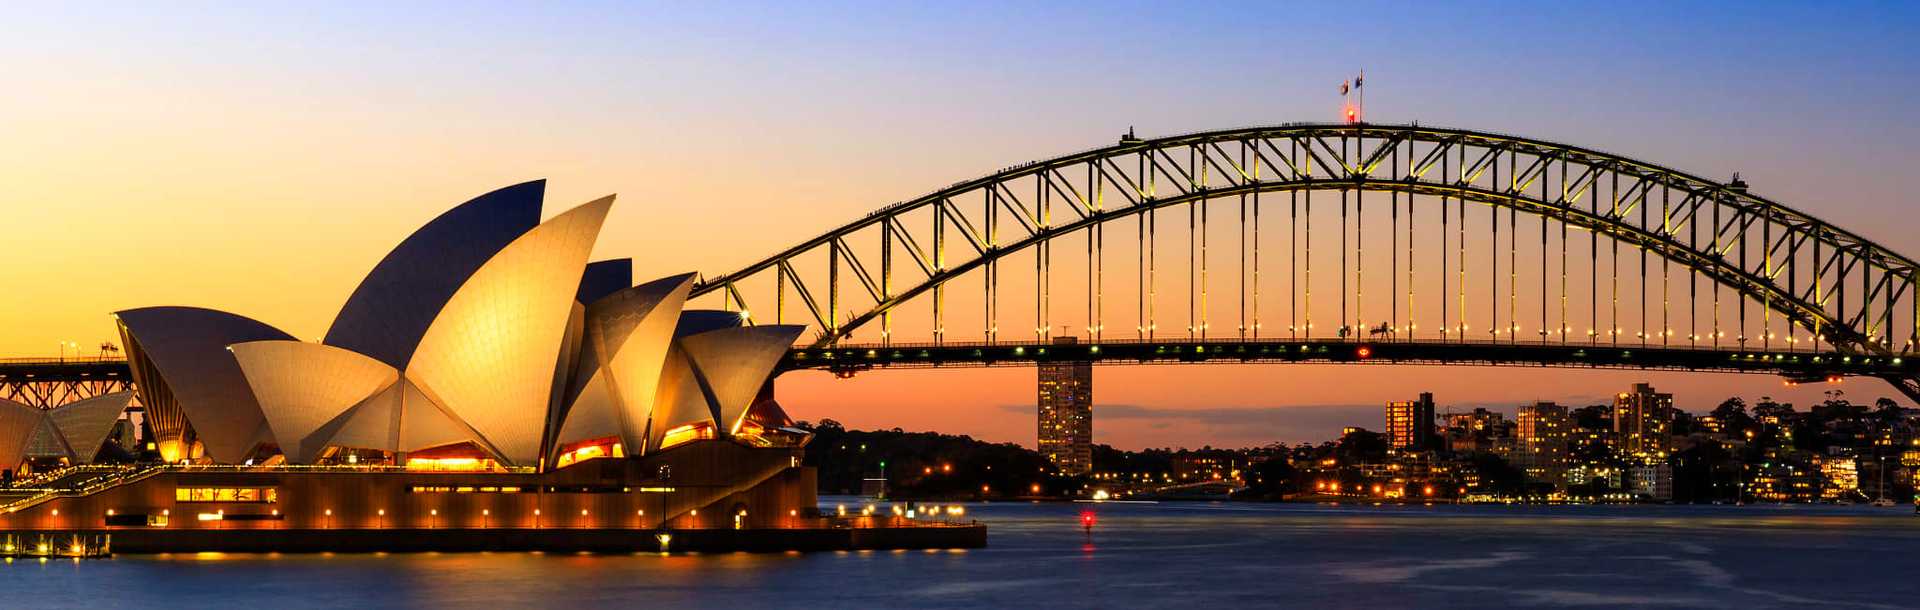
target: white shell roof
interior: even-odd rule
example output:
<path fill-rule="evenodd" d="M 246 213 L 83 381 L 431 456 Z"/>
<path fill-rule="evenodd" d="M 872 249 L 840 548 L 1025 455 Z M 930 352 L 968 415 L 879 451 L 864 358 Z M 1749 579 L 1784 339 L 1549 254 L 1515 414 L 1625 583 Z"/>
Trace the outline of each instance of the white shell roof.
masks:
<path fill-rule="evenodd" d="M 226 346 L 250 341 L 294 339 L 288 334 L 258 321 L 230 313 L 194 307 L 151 307 L 118 312 L 116 316 L 139 345 L 140 353 L 158 370 L 187 421 L 214 460 L 227 463 L 237 463 L 252 449 L 265 419 L 242 371 Z"/>
<path fill-rule="evenodd" d="M 261 341 L 236 344 L 230 347 L 258 399 L 265 417 L 284 455 L 292 462 L 311 463 L 330 441 L 331 433 L 321 433 L 323 427 L 347 410 L 395 383 L 399 377 L 399 371 L 373 358 L 341 348 L 320 344 L 295 341 Z"/>
<path fill-rule="evenodd" d="M 542 179 L 497 189 L 452 208 L 416 230 L 385 256 L 369 273 L 343 305 L 323 342 L 368 356 L 396 368 L 404 367 L 429 327 L 458 289 L 500 250 L 539 223 L 545 183 Z"/>
<path fill-rule="evenodd" d="M 122 391 L 98 396 L 73 402 L 47 411 L 47 416 L 72 452 L 70 456 L 76 463 L 87 463 L 92 461 L 97 451 L 112 432 L 115 424 L 131 402 L 134 395 L 132 391 Z"/>
<path fill-rule="evenodd" d="M 585 439 L 617 434 L 631 451 L 638 452 L 648 438 L 646 427 L 654 409 L 658 383 L 679 313 L 695 280 L 694 274 L 683 274 L 649 282 L 607 295 L 588 308 L 586 319 L 586 339 L 579 370 L 580 383 L 578 397 L 569 402 L 554 446 Z"/>
<path fill-rule="evenodd" d="M 10 400 L 0 399 L 0 470 L 16 469 L 26 458 L 26 448 L 35 430 L 44 420 L 44 414 L 37 408 Z"/>
<path fill-rule="evenodd" d="M 405 369 L 405 376 L 443 407 L 482 436 L 500 459 L 516 465 L 537 463 L 547 415 L 554 399 L 555 365 L 559 362 L 582 271 L 613 200 L 611 195 L 560 214 L 514 240 L 474 273 L 451 298 L 427 330 Z"/>

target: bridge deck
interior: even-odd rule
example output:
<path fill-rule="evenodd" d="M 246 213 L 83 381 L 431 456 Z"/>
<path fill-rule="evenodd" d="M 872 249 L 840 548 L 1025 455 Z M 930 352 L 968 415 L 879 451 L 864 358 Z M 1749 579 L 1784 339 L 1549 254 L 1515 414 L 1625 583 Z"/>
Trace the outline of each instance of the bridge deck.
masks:
<path fill-rule="evenodd" d="M 1099 364 L 1259 363 L 1372 364 L 1422 365 L 1427 364 L 1681 370 L 1783 375 L 1791 380 L 1816 380 L 1834 376 L 1871 376 L 1912 375 L 1917 366 L 1898 357 L 1853 355 L 1836 352 L 1796 351 L 1755 351 L 1692 347 L 1550 343 L 1361 341 L 1333 339 L 1184 340 L 1127 340 L 1072 344 L 980 343 L 843 345 L 827 348 L 795 348 L 782 363 L 782 370 L 824 369 L 844 373 L 880 368 L 1026 366 L 1049 362 L 1093 362 Z"/>
<path fill-rule="evenodd" d="M 1460 342 L 1330 339 L 1298 339 L 1140 340 L 1130 339 L 1068 344 L 1007 342 L 984 343 L 846 344 L 826 348 L 794 347 L 783 360 L 779 370 L 830 370 L 843 373 L 882 368 L 1029 366 L 1049 362 L 1092 362 L 1097 364 L 1276 363 L 1521 366 L 1579 368 L 1647 369 L 1772 374 L 1795 380 L 1816 380 L 1835 375 L 1887 377 L 1920 374 L 1920 364 L 1895 356 L 1869 356 L 1830 351 L 1733 350 L 1724 348 L 1648 345 L 1470 341 Z M 0 360 L 0 381 L 76 381 L 94 379 L 127 379 L 130 375 L 125 359 Z"/>

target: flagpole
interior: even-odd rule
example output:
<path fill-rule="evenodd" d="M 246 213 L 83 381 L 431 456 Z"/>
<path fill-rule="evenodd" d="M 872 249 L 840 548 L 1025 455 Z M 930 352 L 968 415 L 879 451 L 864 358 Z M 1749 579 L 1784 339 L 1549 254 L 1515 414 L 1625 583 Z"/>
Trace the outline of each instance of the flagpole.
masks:
<path fill-rule="evenodd" d="M 1364 121 L 1365 117 L 1364 92 L 1363 86 L 1364 82 L 1364 69 L 1362 69 L 1355 81 L 1355 93 L 1358 100 L 1359 111 L 1355 117 L 1360 121 Z"/>

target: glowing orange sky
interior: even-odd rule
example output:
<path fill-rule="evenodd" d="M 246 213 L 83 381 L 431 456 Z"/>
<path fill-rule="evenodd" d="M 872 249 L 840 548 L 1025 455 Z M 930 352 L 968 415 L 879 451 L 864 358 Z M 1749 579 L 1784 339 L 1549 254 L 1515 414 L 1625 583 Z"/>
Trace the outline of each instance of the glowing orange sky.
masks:
<path fill-rule="evenodd" d="M 726 271 L 886 204 L 1015 163 L 1106 144 L 1132 124 L 1146 135 L 1334 117 L 1334 87 L 1365 57 L 1373 121 L 1421 120 L 1578 143 L 1718 177 L 1742 170 L 1758 191 L 1906 252 L 1920 252 L 1905 174 L 1917 162 L 1911 20 L 1845 20 L 1789 8 L 1733 38 L 1680 25 L 1749 17 L 1681 13 L 1631 20 L 1571 13 L 1522 17 L 1524 29 L 1417 11 L 1354 33 L 1337 11 L 1126 9 L 1085 18 L 1062 13 L 883 7 L 696 12 L 659 6 L 528 14 L 510 8 L 365 7 L 182 7 L 160 14 L 59 7 L 14 16 L 0 49 L 9 58 L 9 95 L 0 97 L 0 287 L 0 356 L 52 355 L 63 340 L 90 346 L 114 339 L 108 313 L 142 305 L 197 304 L 251 316 L 303 337 L 318 337 L 360 277 L 395 243 L 438 212 L 486 190 L 536 177 L 550 178 L 548 214 L 611 192 L 620 196 L 595 255 L 635 257 L 640 276 Z M 1379 427 L 1378 403 L 1432 389 L 1444 406 L 1504 406 L 1541 398 L 1583 405 L 1635 381 L 1652 380 L 1686 408 L 1705 409 L 1729 394 L 1817 401 L 1824 385 L 1787 390 L 1768 377 L 1452 368 L 1206 366 L 1101 368 L 1096 377 L 1097 441 L 1128 447 L 1319 439 L 1340 422 Z M 1031 444 L 1033 370 L 874 372 L 845 381 L 810 372 L 782 378 L 781 399 L 801 419 L 834 418 L 853 426 L 934 429 Z M 1893 394 L 1875 381 L 1843 385 L 1853 399 Z M 1432 23 L 1450 23 L 1493 36 L 1429 36 Z M 1610 57 L 1593 53 L 1627 37 L 1639 43 Z"/>

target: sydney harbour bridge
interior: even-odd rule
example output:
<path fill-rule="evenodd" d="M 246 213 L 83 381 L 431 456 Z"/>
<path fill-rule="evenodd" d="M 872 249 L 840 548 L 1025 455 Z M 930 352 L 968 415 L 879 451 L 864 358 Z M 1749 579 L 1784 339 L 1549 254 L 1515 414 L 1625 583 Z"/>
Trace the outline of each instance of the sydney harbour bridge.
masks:
<path fill-rule="evenodd" d="M 728 273 L 704 275 L 693 291 L 695 303 L 763 322 L 809 325 L 811 333 L 787 353 L 783 370 L 822 369 L 845 375 L 880 368 L 1025 365 L 1051 361 L 1091 361 L 1102 364 L 1232 362 L 1481 365 L 1652 369 L 1771 374 L 1793 383 L 1875 376 L 1920 402 L 1920 367 L 1907 360 L 1920 337 L 1920 304 L 1913 260 L 1812 215 L 1819 201 L 1791 207 L 1756 194 L 1741 179 L 1713 180 L 1637 158 L 1504 134 L 1413 125 L 1290 124 L 1146 139 L 1125 135 L 1116 145 L 1014 166 L 887 206 Z M 45 407 L 121 389 L 130 382 L 124 359 L 0 360 L 0 397 Z"/>

